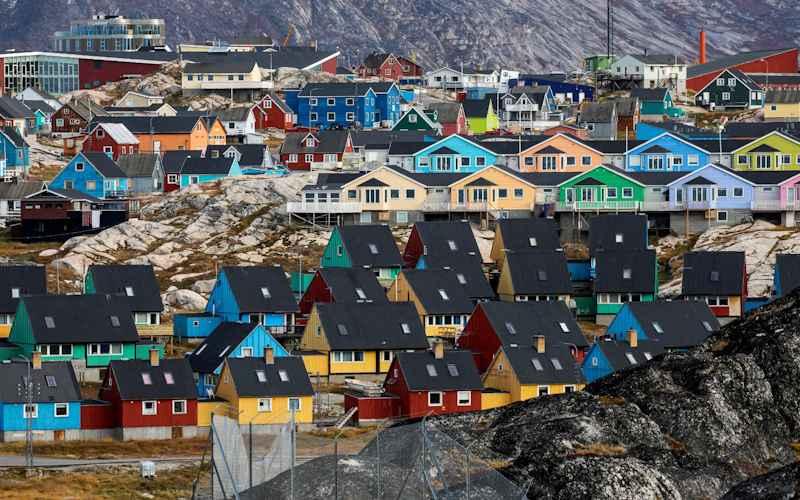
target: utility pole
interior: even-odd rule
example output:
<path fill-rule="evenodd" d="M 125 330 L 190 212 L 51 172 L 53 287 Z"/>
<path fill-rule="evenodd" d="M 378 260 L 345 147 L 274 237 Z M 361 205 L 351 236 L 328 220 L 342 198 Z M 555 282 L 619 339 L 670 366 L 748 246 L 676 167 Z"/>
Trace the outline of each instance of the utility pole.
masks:
<path fill-rule="evenodd" d="M 295 480 L 295 476 L 296 450 L 296 430 L 295 415 L 296 409 L 292 406 L 291 417 L 291 452 L 290 475 L 290 499 L 293 500 L 295 499 L 295 488 L 294 484 Z"/>

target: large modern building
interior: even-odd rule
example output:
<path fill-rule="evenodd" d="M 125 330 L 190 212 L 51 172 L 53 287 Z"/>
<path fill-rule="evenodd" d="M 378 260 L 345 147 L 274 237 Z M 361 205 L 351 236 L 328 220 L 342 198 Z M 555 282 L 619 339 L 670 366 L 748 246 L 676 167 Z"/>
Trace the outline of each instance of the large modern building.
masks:
<path fill-rule="evenodd" d="M 59 51 L 93 52 L 120 51 L 135 51 L 145 48 L 166 46 L 165 27 L 165 21 L 161 19 L 131 19 L 116 15 L 95 15 L 90 19 L 73 21 L 68 31 L 56 31 L 53 36 L 53 49 Z"/>

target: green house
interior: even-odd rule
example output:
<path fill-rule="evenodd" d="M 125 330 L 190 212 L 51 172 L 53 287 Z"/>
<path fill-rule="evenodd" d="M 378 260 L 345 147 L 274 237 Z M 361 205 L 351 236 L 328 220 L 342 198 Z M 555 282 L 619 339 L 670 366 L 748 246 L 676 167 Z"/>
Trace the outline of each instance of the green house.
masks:
<path fill-rule="evenodd" d="M 636 88 L 631 91 L 631 97 L 638 99 L 640 108 L 640 115 L 643 120 L 662 120 L 665 115 L 674 118 L 682 116 L 686 113 L 679 108 L 675 107 L 671 93 L 668 88 Z"/>
<path fill-rule="evenodd" d="M 48 295 L 25 297 L 20 300 L 8 340 L 19 348 L 19 353 L 29 357 L 33 351 L 40 351 L 43 361 L 73 361 L 91 368 L 105 367 L 114 359 L 148 359 L 150 349 L 156 348 L 163 354 L 163 347 L 141 342 L 134 323 L 132 311 L 123 298 L 100 294 L 87 295 Z"/>
<path fill-rule="evenodd" d="M 613 56 L 605 55 L 592 55 L 584 59 L 584 67 L 585 71 L 589 72 L 604 71 L 609 71 L 614 60 Z"/>
<path fill-rule="evenodd" d="M 625 172 L 615 167 L 606 165 L 601 165 L 567 180 L 559 185 L 558 210 L 581 210 L 600 211 L 639 210 L 644 200 L 645 192 L 645 185 L 631 177 Z"/>
<path fill-rule="evenodd" d="M 791 137 L 778 131 L 774 131 L 743 146 L 732 153 L 734 170 L 800 170 L 800 140 Z"/>
<path fill-rule="evenodd" d="M 737 69 L 730 68 L 723 70 L 696 93 L 695 102 L 698 106 L 706 107 L 712 110 L 747 109 L 757 109 L 763 107 L 765 94 L 761 86 L 748 75 Z"/>
<path fill-rule="evenodd" d="M 474 135 L 482 134 L 499 129 L 499 119 L 496 113 L 491 99 L 486 98 L 482 99 L 467 99 L 461 102 L 466 116 L 470 133 Z"/>
<path fill-rule="evenodd" d="M 402 259 L 392 233 L 386 225 L 347 225 L 335 227 L 324 251 L 321 261 L 321 268 L 332 268 L 337 267 L 371 269 L 382 283 L 389 283 L 395 279 L 402 267 Z"/>
<path fill-rule="evenodd" d="M 605 325 L 609 324 L 626 303 L 641 302 L 653 302 L 656 298 L 658 291 L 658 264 L 655 250 L 624 250 L 599 252 L 591 259 L 591 271 L 593 279 L 593 291 L 596 304 L 596 323 Z"/>
<path fill-rule="evenodd" d="M 442 126 L 438 121 L 436 110 L 430 111 L 426 111 L 416 106 L 412 106 L 398 121 L 393 127 L 392 131 L 433 131 L 440 135 L 442 130 Z"/>

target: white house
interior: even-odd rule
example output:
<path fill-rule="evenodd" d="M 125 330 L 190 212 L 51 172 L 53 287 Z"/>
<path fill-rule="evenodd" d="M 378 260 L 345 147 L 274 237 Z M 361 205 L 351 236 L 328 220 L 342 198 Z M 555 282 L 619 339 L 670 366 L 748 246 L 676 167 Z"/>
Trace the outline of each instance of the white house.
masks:
<path fill-rule="evenodd" d="M 670 88 L 680 95 L 685 95 L 686 91 L 687 65 L 682 57 L 669 54 L 639 54 L 637 55 L 627 55 L 615 61 L 611 65 L 610 70 L 613 75 L 639 81 L 642 88 Z"/>
<path fill-rule="evenodd" d="M 33 87 L 28 87 L 20 93 L 15 94 L 15 98 L 22 101 L 44 101 L 52 108 L 56 110 L 60 109 L 62 105 L 56 98 L 47 92 Z"/>
<path fill-rule="evenodd" d="M 134 91 L 128 91 L 115 105 L 115 107 L 132 108 L 145 108 L 153 105 L 162 104 L 165 99 L 161 96 L 156 96 Z"/>
<path fill-rule="evenodd" d="M 450 90 L 480 87 L 492 87 L 497 88 L 500 84 L 500 74 L 495 70 L 484 70 L 472 68 L 454 69 L 447 67 L 443 67 L 436 70 L 431 71 L 425 74 L 424 79 L 426 86 L 432 88 L 439 88 Z"/>
<path fill-rule="evenodd" d="M 255 116 L 252 106 L 237 106 L 222 111 L 218 113 L 218 118 L 225 128 L 227 136 L 244 136 L 256 134 L 255 123 Z"/>

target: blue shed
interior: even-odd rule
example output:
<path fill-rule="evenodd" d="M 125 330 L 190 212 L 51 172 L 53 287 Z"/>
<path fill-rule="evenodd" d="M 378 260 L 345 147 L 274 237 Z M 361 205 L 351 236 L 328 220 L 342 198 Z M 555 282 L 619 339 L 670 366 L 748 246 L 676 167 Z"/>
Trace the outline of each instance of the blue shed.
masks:
<path fill-rule="evenodd" d="M 216 158 L 202 157 L 188 157 L 183 164 L 180 174 L 180 187 L 185 188 L 191 185 L 213 182 L 226 177 L 237 177 L 243 175 L 238 160 L 234 157 L 220 157 Z"/>
<path fill-rule="evenodd" d="M 173 315 L 173 336 L 179 339 L 194 339 L 207 337 L 218 325 L 222 323 L 223 318 L 210 313 L 201 312 L 199 313 L 177 314 Z"/>
<path fill-rule="evenodd" d="M 592 345 L 581 366 L 581 370 L 588 384 L 615 372 L 644 365 L 654 357 L 664 352 L 663 348 L 658 342 L 646 341 L 638 341 L 633 338 L 631 342 L 623 341 L 618 341 L 606 338 L 598 341 Z"/>
<path fill-rule="evenodd" d="M 462 136 L 454 134 L 437 141 L 413 154 L 414 171 L 424 173 L 457 172 L 472 173 L 495 164 L 497 158 L 497 154 L 481 145 Z"/>
<path fill-rule="evenodd" d="M 607 328 L 607 335 L 618 341 L 627 341 L 631 332 L 636 332 L 638 341 L 656 341 L 666 350 L 683 350 L 700 344 L 710 335 L 719 330 L 720 324 L 706 303 L 702 301 L 689 301 L 680 300 L 676 301 L 641 302 L 624 304 Z"/>
<path fill-rule="evenodd" d="M 29 146 L 21 135 L 16 127 L 3 127 L 0 130 L 0 166 L 4 165 L 1 160 L 5 159 L 5 170 L 0 170 L 0 176 L 5 175 L 6 171 L 11 170 L 15 170 L 21 174 L 27 173 L 30 167 L 30 161 Z"/>
<path fill-rule="evenodd" d="M 710 153 L 685 139 L 677 135 L 663 131 L 659 135 L 629 150 L 625 155 L 625 169 L 631 171 L 652 171 L 661 172 L 666 171 L 687 172 L 696 170 L 710 163 L 711 159 Z"/>
<path fill-rule="evenodd" d="M 265 349 L 270 348 L 274 357 L 282 357 L 289 356 L 288 352 L 275 338 L 268 334 L 262 325 L 246 323 L 221 322 L 211 333 L 193 352 L 186 356 L 194 372 L 199 398 L 214 397 L 214 389 L 226 358 L 259 357 L 265 356 Z"/>
<path fill-rule="evenodd" d="M 125 173 L 114 160 L 104 153 L 98 152 L 80 152 L 61 170 L 49 185 L 50 188 L 76 190 L 82 193 L 102 199 L 124 197 L 129 194 L 129 188 L 128 179 Z"/>

